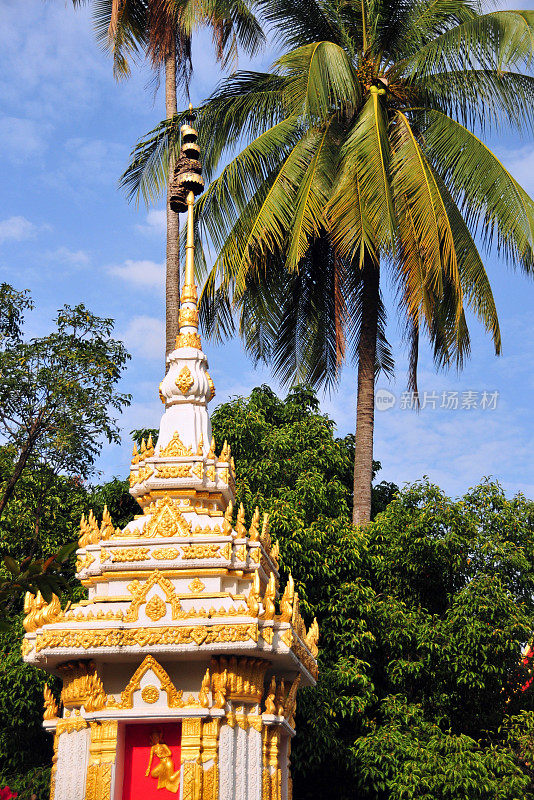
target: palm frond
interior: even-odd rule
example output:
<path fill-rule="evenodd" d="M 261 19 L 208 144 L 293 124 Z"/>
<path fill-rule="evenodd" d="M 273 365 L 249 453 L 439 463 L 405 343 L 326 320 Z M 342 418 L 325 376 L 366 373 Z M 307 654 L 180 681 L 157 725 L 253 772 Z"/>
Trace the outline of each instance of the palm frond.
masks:
<path fill-rule="evenodd" d="M 499 251 L 513 263 L 519 263 L 528 273 L 534 269 L 534 203 L 524 190 L 486 145 L 466 128 L 446 115 L 435 110 L 421 109 L 411 112 L 424 136 L 425 150 L 430 161 L 441 176 L 462 213 L 469 228 L 479 232 L 488 246 L 495 242 Z"/>
<path fill-rule="evenodd" d="M 414 79 L 434 74 L 435 72 L 460 71 L 468 69 L 509 69 L 529 63 L 534 55 L 534 12 L 502 11 L 481 15 L 477 15 L 472 19 L 448 30 L 424 44 L 414 54 L 396 64 L 395 71 Z"/>
<path fill-rule="evenodd" d="M 393 250 L 396 224 L 390 185 L 390 164 L 391 156 L 387 120 L 377 93 L 373 93 L 369 97 L 344 141 L 341 152 L 340 178 L 328 210 L 335 239 L 344 256 L 352 261 L 361 251 L 363 231 L 372 231 L 370 239 L 376 250 L 385 249 Z M 363 222 L 355 233 L 346 227 L 348 221 L 356 215 Z M 359 208 L 355 208 L 357 197 Z M 357 184 L 353 181 L 357 175 Z"/>
<path fill-rule="evenodd" d="M 457 119 L 464 125 L 477 126 L 481 129 L 509 126 L 520 131 L 534 128 L 534 77 L 526 74 L 499 70 L 470 69 L 469 70 L 426 76 L 421 86 L 421 94 L 427 107 L 433 108 Z"/>
<path fill-rule="evenodd" d="M 356 106 L 360 99 L 359 86 L 354 68 L 345 50 L 338 45 L 328 41 L 319 41 L 294 49 L 277 60 L 274 65 L 274 70 L 286 76 L 287 81 L 284 93 L 284 103 L 288 114 L 301 114 L 311 118 L 312 122 L 324 120 L 336 109 Z"/>

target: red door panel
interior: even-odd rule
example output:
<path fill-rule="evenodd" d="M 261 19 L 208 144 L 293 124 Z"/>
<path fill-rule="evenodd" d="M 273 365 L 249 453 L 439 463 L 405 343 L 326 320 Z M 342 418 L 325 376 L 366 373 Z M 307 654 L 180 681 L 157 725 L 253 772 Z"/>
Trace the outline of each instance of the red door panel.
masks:
<path fill-rule="evenodd" d="M 181 734 L 181 723 L 164 723 L 160 724 L 156 723 L 130 724 L 125 727 L 124 773 L 122 800 L 164 800 L 173 798 L 179 800 L 180 794 Z M 152 764 L 148 768 L 152 751 Z"/>

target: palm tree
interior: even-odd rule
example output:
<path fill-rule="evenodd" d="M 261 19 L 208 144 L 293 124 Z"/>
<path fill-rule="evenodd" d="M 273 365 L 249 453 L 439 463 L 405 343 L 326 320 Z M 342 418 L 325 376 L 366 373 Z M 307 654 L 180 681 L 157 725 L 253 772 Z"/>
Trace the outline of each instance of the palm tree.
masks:
<path fill-rule="evenodd" d="M 223 82 L 197 112 L 207 154 L 206 173 L 213 176 L 223 156 L 240 141 L 247 145 L 227 164 L 198 205 L 198 221 L 217 256 L 204 287 L 204 322 L 219 337 L 231 333 L 235 312 L 247 347 L 255 359 L 273 360 L 275 370 L 285 381 L 306 380 L 318 385 L 334 381 L 349 349 L 358 365 L 358 380 L 353 521 L 363 525 L 370 519 L 375 379 L 376 371 L 393 365 L 384 334 L 385 313 L 379 285 L 385 269 L 398 289 L 399 309 L 411 347 L 410 380 L 415 387 L 419 338 L 427 334 L 438 366 L 461 365 L 470 351 L 466 308 L 476 315 L 492 337 L 496 354 L 500 352 L 501 340 L 495 304 L 475 237 L 529 273 L 534 267 L 534 203 L 477 134 L 502 124 L 533 129 L 534 80 L 529 70 L 534 52 L 534 11 L 481 12 L 479 3 L 459 0 L 264 0 L 259 4 L 285 51 L 269 72 L 239 72 Z M 155 156 L 168 150 L 174 130 L 164 122 L 137 146 L 123 182 L 132 195 L 148 186 Z M 149 195 L 160 187 L 152 180 Z"/>
<path fill-rule="evenodd" d="M 263 33 L 251 10 L 252 3 L 245 0 L 94 0 L 94 19 L 97 38 L 113 54 L 114 74 L 118 79 L 130 75 L 130 59 L 141 53 L 148 55 L 154 69 L 158 72 L 163 68 L 165 79 L 165 108 L 167 121 L 173 119 L 177 112 L 177 94 L 179 85 L 187 90 L 192 71 L 191 52 L 191 39 L 195 28 L 206 24 L 212 27 L 217 60 L 226 63 L 236 55 L 238 43 L 249 54 L 254 54 L 263 41 Z M 180 300 L 179 215 L 171 209 L 170 200 L 171 177 L 174 169 L 174 155 L 171 151 L 162 167 L 167 188 L 166 219 L 166 356 L 175 348 Z M 80 5 L 89 0 L 73 0 L 74 5 Z"/>

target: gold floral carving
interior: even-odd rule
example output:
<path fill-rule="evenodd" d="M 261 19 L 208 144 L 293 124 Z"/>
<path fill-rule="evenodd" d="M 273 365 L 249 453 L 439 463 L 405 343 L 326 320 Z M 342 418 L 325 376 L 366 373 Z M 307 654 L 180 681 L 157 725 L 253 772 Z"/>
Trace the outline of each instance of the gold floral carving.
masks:
<path fill-rule="evenodd" d="M 141 562 L 149 559 L 149 548 L 130 548 L 118 549 L 109 550 L 109 557 L 112 563 L 135 562 Z"/>
<path fill-rule="evenodd" d="M 226 698 L 235 702 L 256 704 L 260 702 L 263 692 L 265 674 L 270 664 L 267 660 L 233 656 L 229 658 L 224 657 L 212 658 L 212 673 L 217 674 L 226 673 Z"/>
<path fill-rule="evenodd" d="M 173 548 L 157 548 L 152 551 L 152 557 L 158 560 L 174 560 L 180 557 L 180 550 Z"/>
<path fill-rule="evenodd" d="M 144 702 L 148 704 L 152 704 L 156 703 L 159 698 L 160 692 L 155 686 L 150 685 L 143 688 L 141 692 L 141 696 Z"/>
<path fill-rule="evenodd" d="M 189 392 L 194 383 L 194 379 L 188 366 L 184 366 L 177 377 L 175 382 L 177 386 L 184 396 Z"/>
<path fill-rule="evenodd" d="M 44 710 L 43 717 L 44 721 L 48 721 L 54 719 L 58 717 L 59 711 L 57 703 L 48 685 L 45 684 L 43 693 L 44 695 Z"/>
<path fill-rule="evenodd" d="M 291 648 L 293 643 L 294 637 L 291 628 L 289 628 L 280 635 L 280 639 L 287 647 Z"/>
<path fill-rule="evenodd" d="M 159 458 L 178 457 L 183 457 L 192 456 L 193 452 L 191 447 L 186 447 L 181 440 L 178 432 L 175 432 L 167 446 L 159 451 Z"/>
<path fill-rule="evenodd" d="M 157 510 L 153 514 L 149 522 L 145 524 L 141 533 L 142 537 L 151 538 L 157 536 L 168 538 L 176 536 L 186 536 L 190 534 L 191 526 L 185 519 L 176 505 L 171 498 L 167 497 L 157 502 Z"/>
<path fill-rule="evenodd" d="M 21 654 L 23 658 L 27 657 L 29 654 L 33 649 L 33 644 L 30 642 L 25 638 L 21 646 Z"/>
<path fill-rule="evenodd" d="M 208 372 L 206 372 L 206 376 L 210 390 L 211 394 L 209 398 L 208 402 L 212 400 L 215 397 L 216 393 L 214 383 L 211 377 Z"/>
<path fill-rule="evenodd" d="M 166 605 L 164 601 L 157 595 L 153 595 L 151 599 L 146 603 L 145 608 L 145 612 L 148 617 L 152 620 L 156 622 L 163 618 L 166 614 Z"/>
<path fill-rule="evenodd" d="M 258 626 L 254 624 L 225 624 L 189 626 L 168 626 L 156 628 L 112 629 L 101 629 L 89 631 L 57 630 L 48 630 L 36 636 L 36 652 L 49 649 L 65 648 L 70 649 L 96 649 L 130 647 L 178 646 L 195 643 L 197 646 L 235 642 L 258 641 Z"/>
<path fill-rule="evenodd" d="M 220 545 L 214 544 L 200 544 L 196 545 L 184 546 L 182 557 L 186 560 L 217 559 L 221 557 L 220 552 Z"/>
<path fill-rule="evenodd" d="M 314 619 L 309 631 L 305 638 L 305 643 L 314 658 L 316 658 L 318 654 L 318 646 L 317 646 L 319 638 L 319 627 L 316 619 Z"/>
<path fill-rule="evenodd" d="M 215 466 L 211 465 L 206 470 L 206 476 L 209 481 L 214 482 L 216 477 L 216 470 Z"/>
<path fill-rule="evenodd" d="M 204 583 L 197 577 L 190 582 L 188 586 L 189 591 L 194 594 L 199 594 L 204 591 L 206 587 Z"/>
<path fill-rule="evenodd" d="M 253 562 L 258 563 L 260 562 L 261 554 L 260 548 L 258 547 L 254 547 L 256 548 L 250 548 L 250 557 Z"/>
<path fill-rule="evenodd" d="M 198 300 L 197 287 L 193 284 L 185 284 L 182 291 L 180 300 L 182 304 L 189 302 L 195 303 L 196 304 Z"/>
<path fill-rule="evenodd" d="M 162 466 L 157 468 L 157 477 L 165 479 L 178 478 L 186 478 L 191 477 L 191 464 L 180 464 L 178 465 Z"/>
<path fill-rule="evenodd" d="M 216 762 L 213 765 L 203 772 L 202 787 L 202 800 L 217 800 L 218 796 L 218 766 Z M 204 750 L 204 744 L 203 746 L 203 752 Z"/>
<path fill-rule="evenodd" d="M 237 560 L 240 561 L 246 561 L 247 557 L 247 549 L 246 545 L 242 545 L 242 546 L 236 548 L 235 555 Z"/>
<path fill-rule="evenodd" d="M 187 347 L 192 347 L 197 349 L 201 349 L 201 340 L 199 335 L 195 333 L 180 333 L 176 339 L 176 348 Z"/>
<path fill-rule="evenodd" d="M 263 627 L 261 630 L 261 635 L 267 644 L 272 645 L 273 640 L 274 636 L 274 632 L 272 627 Z"/>
<path fill-rule="evenodd" d="M 317 680 L 318 674 L 318 667 L 316 661 L 307 648 L 303 646 L 299 639 L 293 635 L 290 628 L 281 638 L 284 643 L 289 646 L 298 659 L 312 676 Z"/>
<path fill-rule="evenodd" d="M 65 718 L 59 720 L 56 726 L 56 734 L 59 736 L 65 733 L 68 734 L 86 729 L 89 726 L 85 719 L 80 715 L 79 711 L 76 711 L 76 716 L 67 718 L 67 714 L 71 714 L 67 710 L 65 713 Z"/>
<path fill-rule="evenodd" d="M 179 315 L 179 327 L 185 327 L 189 326 L 194 327 L 198 327 L 198 313 L 196 309 L 191 308 L 187 308 L 181 307 Z"/>
<path fill-rule="evenodd" d="M 94 661 L 69 661 L 58 666 L 58 670 L 63 678 L 63 688 L 61 694 L 61 700 L 65 708 L 74 708 L 84 706 L 87 712 L 97 711 L 105 707 L 107 699 L 101 679 L 97 671 L 97 667 Z"/>
<path fill-rule="evenodd" d="M 165 670 L 153 656 L 147 655 L 141 664 L 134 673 L 127 686 L 121 694 L 121 702 L 116 706 L 123 709 L 128 709 L 133 708 L 133 699 L 134 693 L 140 689 L 140 683 L 142 679 L 148 672 L 152 672 L 156 676 L 160 682 L 160 690 L 165 692 L 167 696 L 167 704 L 169 708 L 184 708 L 183 691 L 177 691 L 169 676 Z M 141 695 L 145 702 L 156 702 L 153 700 L 148 700 L 143 696 L 143 692 L 148 688 L 158 690 L 152 686 L 142 690 Z"/>
<path fill-rule="evenodd" d="M 191 470 L 192 474 L 200 480 L 202 479 L 204 471 L 204 466 L 202 462 L 198 462 Z"/>
<path fill-rule="evenodd" d="M 35 597 L 32 593 L 27 592 L 25 596 L 24 605 L 24 610 L 25 616 L 23 622 L 23 626 L 26 632 L 33 632 L 44 625 L 52 624 L 63 620 L 64 616 L 58 596 L 53 593 L 51 603 L 47 603 L 39 591 Z"/>
<path fill-rule="evenodd" d="M 94 556 L 90 553 L 86 553 L 83 557 L 78 557 L 76 564 L 76 571 L 80 572 L 85 569 L 88 569 L 95 560 Z"/>
<path fill-rule="evenodd" d="M 226 484 L 228 484 L 229 478 L 229 473 L 228 468 L 221 468 L 223 469 L 219 469 L 218 474 L 219 479 L 221 480 Z"/>
<path fill-rule="evenodd" d="M 172 611 L 172 619 L 177 619 L 181 608 L 179 600 L 176 596 L 173 583 L 156 569 L 142 585 L 138 580 L 131 582 L 128 586 L 128 590 L 134 598 L 131 603 L 124 617 L 124 622 L 133 622 L 138 620 L 139 609 L 146 601 L 149 592 L 155 585 L 159 586 L 163 591 L 167 602 L 170 603 Z"/>

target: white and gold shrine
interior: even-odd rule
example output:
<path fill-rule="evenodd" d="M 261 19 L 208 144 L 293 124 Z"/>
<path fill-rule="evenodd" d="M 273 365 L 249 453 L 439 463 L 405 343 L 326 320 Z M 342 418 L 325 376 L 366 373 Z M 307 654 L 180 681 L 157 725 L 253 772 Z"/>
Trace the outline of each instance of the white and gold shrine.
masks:
<path fill-rule="evenodd" d="M 26 599 L 22 653 L 25 661 L 63 678 L 60 709 L 46 688 L 44 726 L 55 738 L 50 800 L 166 800 L 291 800 L 290 752 L 298 687 L 315 685 L 318 630 L 316 622 L 306 632 L 291 578 L 280 592 L 277 545 L 272 546 L 267 519 L 255 512 L 247 529 L 242 506 L 233 525 L 234 466 L 227 443 L 217 456 L 206 405 L 216 394 L 198 333 L 197 293 L 193 276 L 193 202 L 199 190 L 198 171 L 189 168 L 198 150 L 194 129 L 182 127 L 182 151 L 189 166 L 182 174 L 188 213 L 187 260 L 176 349 L 168 357 L 168 370 L 158 390 L 165 407 L 155 448 L 151 439 L 134 452 L 130 476 L 131 491 L 143 511 L 122 530 L 115 528 L 107 511 L 100 523 L 92 516 L 82 519 L 76 574 L 87 590 L 87 598 L 63 611 L 57 597 L 49 604 L 30 595 Z"/>

